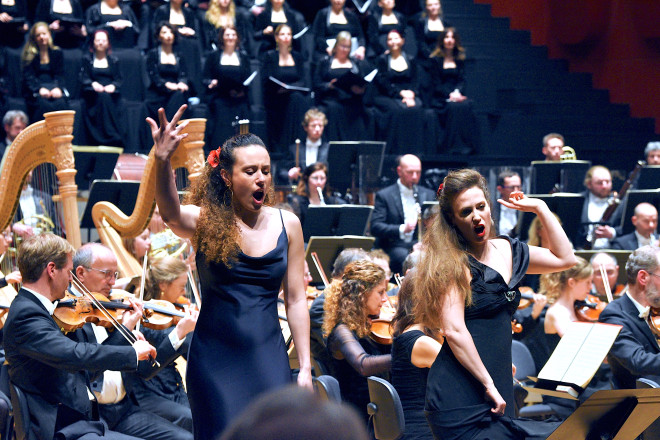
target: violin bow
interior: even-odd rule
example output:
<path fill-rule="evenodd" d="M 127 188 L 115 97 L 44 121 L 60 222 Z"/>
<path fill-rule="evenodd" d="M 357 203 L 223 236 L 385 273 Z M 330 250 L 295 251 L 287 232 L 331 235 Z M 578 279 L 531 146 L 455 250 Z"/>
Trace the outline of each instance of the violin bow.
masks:
<path fill-rule="evenodd" d="M 311 252 L 311 254 L 312 260 L 316 268 L 319 273 L 326 288 L 330 285 L 330 284 L 322 266 L 320 262 L 320 260 L 316 252 Z"/>
<path fill-rule="evenodd" d="M 201 309 L 201 298 L 196 284 L 192 273 L 192 269 L 188 266 L 187 274 L 188 278 L 194 298 L 198 308 Z"/>
<path fill-rule="evenodd" d="M 142 277 L 141 277 L 139 294 L 138 298 L 140 302 L 143 302 L 145 286 L 146 282 L 146 274 L 148 258 L 148 252 L 146 252 L 143 258 L 142 273 Z M 136 325 L 136 331 L 140 331 L 141 320 L 139 320 Z"/>
<path fill-rule="evenodd" d="M 599 268 L 605 289 L 606 295 L 608 302 L 612 302 L 613 301 L 613 297 L 610 284 L 609 285 L 609 280 L 607 276 L 607 273 L 605 269 L 603 264 L 599 264 Z"/>
<path fill-rule="evenodd" d="M 95 306 L 103 313 L 117 330 L 129 343 L 132 347 L 136 341 L 137 343 L 137 338 L 126 328 L 120 323 L 117 320 L 105 307 L 87 288 L 77 277 L 71 270 L 70 272 L 73 283 L 76 289 L 83 293 L 92 303 Z M 149 359 L 154 367 L 160 367 L 160 365 L 150 354 Z"/>

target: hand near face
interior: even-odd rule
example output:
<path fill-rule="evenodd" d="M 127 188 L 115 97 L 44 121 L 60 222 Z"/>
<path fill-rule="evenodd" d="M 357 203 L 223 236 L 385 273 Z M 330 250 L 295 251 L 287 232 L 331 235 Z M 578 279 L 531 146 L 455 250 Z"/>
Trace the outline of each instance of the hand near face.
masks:
<path fill-rule="evenodd" d="M 539 199 L 526 197 L 521 191 L 513 191 L 508 201 L 501 199 L 496 200 L 501 204 L 511 209 L 514 209 L 525 212 L 537 212 L 546 203 Z"/>

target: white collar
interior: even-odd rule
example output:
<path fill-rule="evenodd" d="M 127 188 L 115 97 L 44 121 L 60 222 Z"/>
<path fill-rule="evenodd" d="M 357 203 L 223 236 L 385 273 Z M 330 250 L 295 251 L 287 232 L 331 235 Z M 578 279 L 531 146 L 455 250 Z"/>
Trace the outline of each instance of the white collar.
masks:
<path fill-rule="evenodd" d="M 413 194 L 413 190 L 412 188 L 408 188 L 404 185 L 401 183 L 400 179 L 397 179 L 397 182 L 396 182 L 398 186 L 400 191 L 402 194 L 412 196 Z"/>
<path fill-rule="evenodd" d="M 58 301 L 52 302 L 47 298 L 43 295 L 35 291 L 25 287 L 21 287 L 25 290 L 29 292 L 37 298 L 42 304 L 46 309 L 48 311 L 49 315 L 52 315 L 56 307 Z"/>
<path fill-rule="evenodd" d="M 322 143 L 322 139 L 320 138 L 315 142 L 310 141 L 309 138 L 306 138 L 306 146 L 311 147 L 315 147 L 319 148 Z"/>
<path fill-rule="evenodd" d="M 639 313 L 639 318 L 644 319 L 647 317 L 650 309 L 650 307 L 645 307 L 632 297 L 632 295 L 628 292 L 626 292 L 626 294 L 638 311 Z"/>

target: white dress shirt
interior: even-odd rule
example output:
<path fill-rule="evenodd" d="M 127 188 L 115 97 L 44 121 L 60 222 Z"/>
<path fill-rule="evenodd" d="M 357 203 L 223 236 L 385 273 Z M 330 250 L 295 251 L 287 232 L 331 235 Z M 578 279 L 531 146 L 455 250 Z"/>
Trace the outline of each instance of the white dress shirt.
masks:
<path fill-rule="evenodd" d="M 419 206 L 414 197 L 414 190 L 408 188 L 401 183 L 400 178 L 397 181 L 398 188 L 399 187 L 404 214 L 404 224 L 400 225 L 399 230 L 400 239 L 401 239 L 408 243 L 412 242 L 414 230 L 404 234 L 405 225 L 411 223 L 416 223 L 419 215 Z"/>

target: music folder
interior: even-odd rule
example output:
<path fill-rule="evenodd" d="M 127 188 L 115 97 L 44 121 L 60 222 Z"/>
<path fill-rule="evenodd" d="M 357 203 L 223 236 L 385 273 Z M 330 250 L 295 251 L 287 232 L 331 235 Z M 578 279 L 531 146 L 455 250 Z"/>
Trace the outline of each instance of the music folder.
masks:
<path fill-rule="evenodd" d="M 341 236 L 348 235 L 363 236 L 366 231 L 367 225 L 373 210 L 373 206 L 353 205 L 325 205 L 323 206 L 309 206 L 302 226 L 303 230 L 304 241 L 308 242 L 311 236 Z"/>
<path fill-rule="evenodd" d="M 314 236 L 310 238 L 306 249 L 305 258 L 308 264 L 312 278 L 313 284 L 322 284 L 323 282 L 320 274 L 312 260 L 311 256 L 312 252 L 316 252 L 319 258 L 322 268 L 329 279 L 331 277 L 332 269 L 335 260 L 341 251 L 347 248 L 360 248 L 369 251 L 373 248 L 375 237 L 357 236 L 346 236 L 326 237 Z"/>
<path fill-rule="evenodd" d="M 356 86 L 361 87 L 365 87 L 368 83 L 372 82 L 374 78 L 377 73 L 377 68 L 365 76 L 364 77 L 351 71 L 349 71 L 340 76 L 335 83 L 334 86 L 346 91 L 350 91 L 351 87 Z"/>
<path fill-rule="evenodd" d="M 638 177 L 636 183 L 635 181 L 634 187 L 636 190 L 653 189 L 660 189 L 660 165 L 647 165 L 641 169 Z"/>
<path fill-rule="evenodd" d="M 639 204 L 645 202 L 654 206 L 660 212 L 660 188 L 655 189 L 646 189 L 642 190 L 638 189 L 627 191 L 626 195 L 623 202 L 623 209 L 622 222 L 623 226 L 622 231 L 622 235 L 623 235 L 633 232 L 635 229 L 632 223 L 632 217 L 634 214 L 635 207 Z M 641 173 L 640 178 L 644 176 Z M 646 169 L 642 169 L 642 172 Z"/>
<path fill-rule="evenodd" d="M 553 194 L 531 194 L 527 196 L 537 198 L 544 200 L 551 211 L 559 216 L 563 228 L 570 241 L 576 236 L 580 225 L 580 216 L 584 203 L 584 196 L 579 194 L 571 193 L 555 193 Z M 536 215 L 529 212 L 523 212 L 521 221 L 517 227 L 518 237 L 525 242 L 528 238 L 528 230 L 532 222 Z"/>
<path fill-rule="evenodd" d="M 272 76 L 269 76 L 269 80 L 281 87 L 287 90 L 304 92 L 308 94 L 311 90 L 310 88 L 291 85 L 285 83 Z"/>
<path fill-rule="evenodd" d="M 591 165 L 591 161 L 579 160 L 567 160 L 558 162 L 546 161 L 535 161 L 531 162 L 531 177 L 530 192 L 537 194 L 548 194 L 552 192 L 579 193 L 584 190 L 583 182 L 586 173 Z"/>

